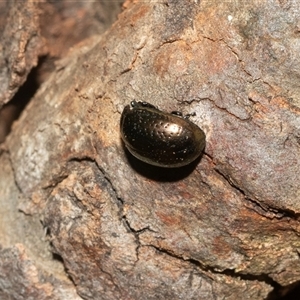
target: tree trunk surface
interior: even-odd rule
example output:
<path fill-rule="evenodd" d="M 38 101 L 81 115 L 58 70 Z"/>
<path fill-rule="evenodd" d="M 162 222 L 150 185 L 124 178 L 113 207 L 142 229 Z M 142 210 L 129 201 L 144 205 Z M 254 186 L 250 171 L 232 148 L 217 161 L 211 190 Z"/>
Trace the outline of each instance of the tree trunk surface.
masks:
<path fill-rule="evenodd" d="M 131 299 L 228 299 L 279 299 L 300 281 L 299 253 L 300 249 L 300 179 L 300 9 L 298 1 L 249 1 L 189 0 L 167 1 L 127 1 L 116 19 L 121 4 L 109 7 L 102 3 L 38 3 L 27 1 L 10 4 L 1 39 L 2 55 L 0 80 L 2 105 L 9 102 L 16 94 L 41 56 L 56 58 L 55 66 L 40 83 L 39 87 L 8 135 L 0 150 L 0 299 Z M 206 147 L 200 159 L 188 166 L 175 169 L 165 169 L 148 165 L 134 158 L 126 151 L 120 137 L 120 118 L 123 108 L 133 100 L 149 102 L 165 111 L 181 111 L 185 114 L 196 112 L 190 119 L 206 133 Z"/>

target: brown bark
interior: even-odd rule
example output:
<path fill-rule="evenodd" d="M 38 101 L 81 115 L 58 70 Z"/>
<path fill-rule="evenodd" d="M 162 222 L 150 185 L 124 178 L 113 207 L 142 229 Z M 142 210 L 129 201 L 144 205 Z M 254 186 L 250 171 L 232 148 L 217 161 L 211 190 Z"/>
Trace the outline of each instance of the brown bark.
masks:
<path fill-rule="evenodd" d="M 18 89 L 25 81 L 31 69 L 38 64 L 38 56 L 43 54 L 43 40 L 40 34 L 37 5 L 35 2 L 25 1 L 9 1 L 6 5 L 2 4 L 2 15 L 1 28 L 0 63 L 0 108 L 11 99 Z"/>
<path fill-rule="evenodd" d="M 259 1 L 248 4 L 244 1 L 185 1 L 128 2 L 115 23 L 104 33 L 79 44 L 60 61 L 51 75 L 41 86 L 22 114 L 2 148 L 0 176 L 1 225 L 0 240 L 0 296 L 19 299 L 214 299 L 272 299 L 292 288 L 300 279 L 299 249 L 300 243 L 299 235 L 300 187 L 298 171 L 300 166 L 299 42 L 299 9 L 297 1 Z M 124 151 L 119 132 L 119 120 L 123 107 L 134 99 L 149 102 L 167 111 L 178 110 L 188 113 L 195 112 L 193 119 L 207 134 L 205 154 L 192 165 L 178 169 L 162 169 L 139 162 Z"/>

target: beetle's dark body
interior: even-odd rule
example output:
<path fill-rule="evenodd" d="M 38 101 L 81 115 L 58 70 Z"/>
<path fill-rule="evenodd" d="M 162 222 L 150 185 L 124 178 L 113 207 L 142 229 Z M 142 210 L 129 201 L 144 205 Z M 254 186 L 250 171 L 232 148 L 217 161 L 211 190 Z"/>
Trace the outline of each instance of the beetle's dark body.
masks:
<path fill-rule="evenodd" d="M 190 121 L 182 117 L 161 111 L 151 104 L 144 102 L 138 102 L 132 101 L 131 105 L 127 105 L 124 109 L 121 118 L 121 135 L 126 147 L 134 156 L 143 161 L 153 165 L 164 167 L 178 167 L 186 165 L 190 163 L 198 157 L 203 151 L 205 144 L 205 134 L 199 127 Z"/>

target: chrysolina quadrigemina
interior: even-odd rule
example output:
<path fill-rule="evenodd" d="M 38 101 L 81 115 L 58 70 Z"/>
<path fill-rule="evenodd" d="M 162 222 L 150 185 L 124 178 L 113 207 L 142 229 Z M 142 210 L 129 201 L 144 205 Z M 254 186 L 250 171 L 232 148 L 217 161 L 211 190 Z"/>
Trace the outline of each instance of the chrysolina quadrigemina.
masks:
<path fill-rule="evenodd" d="M 132 155 L 149 164 L 168 168 L 185 166 L 195 160 L 202 152 L 205 146 L 205 134 L 198 126 L 187 119 L 177 114 L 167 113 L 160 110 L 156 107 L 146 102 L 139 102 L 133 101 L 125 107 L 122 113 L 120 127 L 121 131 L 121 135 L 126 147 Z"/>

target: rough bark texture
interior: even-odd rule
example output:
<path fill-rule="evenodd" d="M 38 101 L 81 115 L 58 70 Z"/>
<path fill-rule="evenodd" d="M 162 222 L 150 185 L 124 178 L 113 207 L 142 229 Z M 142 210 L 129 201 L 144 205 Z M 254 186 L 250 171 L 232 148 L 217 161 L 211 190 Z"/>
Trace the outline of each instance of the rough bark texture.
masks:
<path fill-rule="evenodd" d="M 0 296 L 12 295 L 16 299 L 264 299 L 277 296 L 272 291 L 288 290 L 300 280 L 299 248 L 300 170 L 300 59 L 299 55 L 300 9 L 297 1 L 255 1 L 249 4 L 244 1 L 185 1 L 177 1 L 128 3 L 116 22 L 104 33 L 79 45 L 57 64 L 56 70 L 40 88 L 15 125 L 2 150 L 0 157 L 1 244 L 0 259 Z M 152 167 L 136 160 L 126 152 L 120 139 L 119 120 L 123 107 L 133 99 L 147 101 L 168 111 L 179 110 L 185 113 L 196 112 L 192 120 L 206 132 L 207 143 L 204 155 L 191 166 L 171 170 Z"/>
<path fill-rule="evenodd" d="M 0 58 L 0 108 L 11 99 L 18 89 L 25 81 L 30 70 L 37 65 L 38 60 L 38 56 L 43 54 L 43 40 L 40 34 L 37 2 L 25 1 L 10 1 L 5 8 L 3 4 L 2 8 L 7 14 L 2 14 L 1 31 Z"/>

